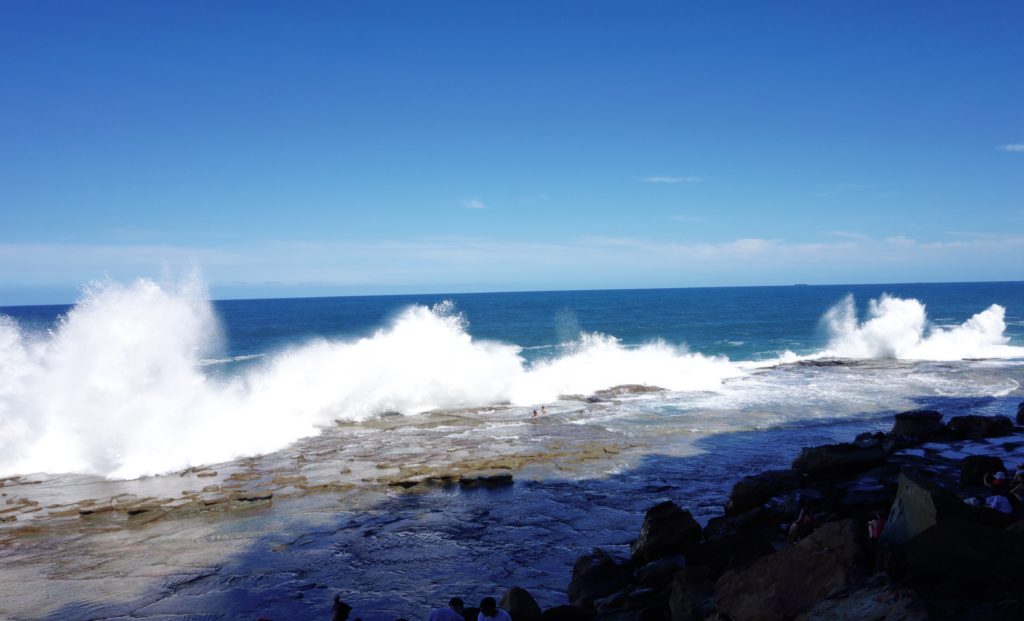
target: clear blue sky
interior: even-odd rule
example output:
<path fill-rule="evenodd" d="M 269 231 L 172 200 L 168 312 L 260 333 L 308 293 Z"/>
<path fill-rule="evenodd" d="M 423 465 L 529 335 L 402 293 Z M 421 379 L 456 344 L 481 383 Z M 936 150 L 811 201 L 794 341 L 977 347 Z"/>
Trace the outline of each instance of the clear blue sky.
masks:
<path fill-rule="evenodd" d="M 0 13 L 0 305 L 72 301 L 81 284 L 98 278 L 131 279 L 200 267 L 215 297 L 812 283 L 996 280 L 1024 279 L 1024 3 L 1018 2 L 479 2 L 246 2 L 4 0 Z"/>

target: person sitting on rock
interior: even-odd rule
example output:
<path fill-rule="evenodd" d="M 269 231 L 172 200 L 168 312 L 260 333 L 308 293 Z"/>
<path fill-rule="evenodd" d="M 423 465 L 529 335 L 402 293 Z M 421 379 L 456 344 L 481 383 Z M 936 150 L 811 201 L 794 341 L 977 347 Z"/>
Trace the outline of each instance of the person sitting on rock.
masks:
<path fill-rule="evenodd" d="M 1008 490 L 1008 480 L 1005 472 L 999 471 L 994 474 L 994 475 L 987 473 L 983 476 L 983 483 L 986 487 L 997 490 Z"/>
<path fill-rule="evenodd" d="M 480 611 L 476 621 L 512 621 L 509 613 L 498 608 L 494 597 L 484 597 L 480 603 Z"/>
<path fill-rule="evenodd" d="M 787 542 L 791 544 L 795 544 L 811 533 L 814 529 L 813 521 L 805 503 L 801 501 L 801 506 L 800 511 L 796 519 L 790 526 L 787 537 Z"/>
<path fill-rule="evenodd" d="M 462 599 L 458 597 L 454 597 L 449 600 L 448 606 L 434 610 L 429 617 L 429 621 L 464 621 L 463 615 L 464 603 Z"/>
<path fill-rule="evenodd" d="M 1012 513 L 1012 507 L 1008 498 L 1002 494 L 997 494 L 989 497 L 986 501 L 986 505 L 990 508 L 1005 514 L 1009 514 Z"/>

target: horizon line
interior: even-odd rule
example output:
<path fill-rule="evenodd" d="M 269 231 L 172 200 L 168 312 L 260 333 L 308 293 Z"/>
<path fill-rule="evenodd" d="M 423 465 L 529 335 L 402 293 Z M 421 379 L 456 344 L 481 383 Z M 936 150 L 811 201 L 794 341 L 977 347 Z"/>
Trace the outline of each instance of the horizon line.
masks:
<path fill-rule="evenodd" d="M 939 285 L 1024 284 L 1024 280 L 983 280 L 981 281 L 923 281 L 901 282 L 827 283 L 799 283 L 760 285 L 718 285 L 655 287 L 625 287 L 562 289 L 520 289 L 477 291 L 440 291 L 416 293 L 348 294 L 270 297 L 261 297 L 207 298 L 211 302 L 271 301 L 280 300 L 315 300 L 347 298 L 398 297 L 416 297 L 457 295 L 461 296 L 542 293 L 579 293 L 602 292 L 655 291 L 714 289 L 737 289 L 811 287 L 855 287 L 878 286 Z M 20 304 L 0 305 L 0 309 L 9 308 L 49 307 L 58 306 L 76 306 L 78 300 L 71 302 L 64 302 L 40 304 Z"/>

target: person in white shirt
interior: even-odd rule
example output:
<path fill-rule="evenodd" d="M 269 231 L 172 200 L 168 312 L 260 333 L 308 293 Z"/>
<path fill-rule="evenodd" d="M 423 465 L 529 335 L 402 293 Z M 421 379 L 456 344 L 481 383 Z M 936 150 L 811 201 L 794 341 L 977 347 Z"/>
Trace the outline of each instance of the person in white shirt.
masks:
<path fill-rule="evenodd" d="M 429 617 L 429 621 L 464 621 L 462 614 L 464 604 L 462 599 L 454 596 L 449 602 L 448 607 L 440 608 L 433 611 Z"/>
<path fill-rule="evenodd" d="M 491 597 L 485 597 L 480 604 L 480 611 L 478 614 L 477 621 L 512 621 L 508 612 L 497 608 L 496 601 Z"/>

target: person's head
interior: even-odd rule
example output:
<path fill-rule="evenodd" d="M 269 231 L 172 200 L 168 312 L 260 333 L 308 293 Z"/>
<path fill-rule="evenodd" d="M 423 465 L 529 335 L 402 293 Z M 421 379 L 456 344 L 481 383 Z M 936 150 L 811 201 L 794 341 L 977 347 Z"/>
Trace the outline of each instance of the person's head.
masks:
<path fill-rule="evenodd" d="M 479 608 L 481 613 L 487 617 L 492 617 L 496 615 L 497 607 L 495 599 L 492 597 L 486 597 L 481 600 Z"/>
<path fill-rule="evenodd" d="M 458 597 L 452 597 L 449 602 L 449 607 L 454 610 L 461 613 L 464 607 L 464 603 L 462 599 Z"/>

